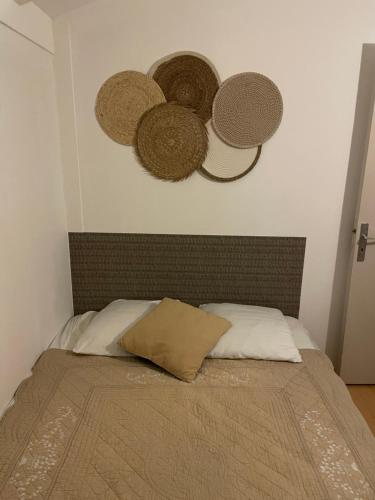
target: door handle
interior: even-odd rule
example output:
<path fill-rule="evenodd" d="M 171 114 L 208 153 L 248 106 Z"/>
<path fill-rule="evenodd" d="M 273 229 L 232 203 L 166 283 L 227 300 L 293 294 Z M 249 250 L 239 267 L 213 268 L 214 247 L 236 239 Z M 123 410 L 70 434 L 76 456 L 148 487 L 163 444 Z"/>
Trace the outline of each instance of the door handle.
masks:
<path fill-rule="evenodd" d="M 369 224 L 361 224 L 360 231 L 360 236 L 358 242 L 357 262 L 363 262 L 365 259 L 367 245 L 375 245 L 375 238 L 370 237 L 368 236 Z"/>
<path fill-rule="evenodd" d="M 375 238 L 371 237 L 369 237 L 365 234 L 363 234 L 365 233 L 361 234 L 361 237 L 366 241 L 366 245 L 374 245 L 375 243 Z"/>

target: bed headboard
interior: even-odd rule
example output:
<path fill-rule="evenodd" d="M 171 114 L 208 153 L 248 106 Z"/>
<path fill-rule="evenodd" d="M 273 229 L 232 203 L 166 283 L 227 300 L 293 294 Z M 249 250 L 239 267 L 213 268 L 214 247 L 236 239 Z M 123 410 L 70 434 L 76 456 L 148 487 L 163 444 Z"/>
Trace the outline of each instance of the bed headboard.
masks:
<path fill-rule="evenodd" d="M 208 236 L 191 235 L 140 234 L 116 233 L 69 233 L 74 312 L 78 314 L 90 310 L 99 310 L 115 299 L 121 298 L 150 300 L 166 297 L 177 298 L 194 305 L 210 302 L 228 302 L 259 305 L 278 308 L 284 313 L 298 318 L 306 239 L 301 237 Z"/>

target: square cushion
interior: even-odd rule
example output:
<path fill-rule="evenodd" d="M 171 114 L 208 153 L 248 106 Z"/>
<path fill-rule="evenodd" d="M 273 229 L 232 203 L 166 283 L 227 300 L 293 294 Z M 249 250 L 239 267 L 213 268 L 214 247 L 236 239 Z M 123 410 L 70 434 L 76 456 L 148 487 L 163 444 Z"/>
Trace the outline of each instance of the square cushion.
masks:
<path fill-rule="evenodd" d="M 221 337 L 230 327 L 231 323 L 225 319 L 176 300 L 165 298 L 159 305 L 127 331 L 125 335 L 120 339 L 119 344 L 129 352 L 148 359 L 184 381 L 193 381 L 205 357 Z"/>

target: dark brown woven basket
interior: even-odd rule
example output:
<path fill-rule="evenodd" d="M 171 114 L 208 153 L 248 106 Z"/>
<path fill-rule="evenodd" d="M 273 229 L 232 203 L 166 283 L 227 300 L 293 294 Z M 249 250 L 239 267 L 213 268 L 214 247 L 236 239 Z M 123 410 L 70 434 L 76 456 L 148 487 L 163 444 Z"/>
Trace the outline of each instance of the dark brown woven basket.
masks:
<path fill-rule="evenodd" d="M 211 63 L 203 56 L 193 53 L 183 53 L 179 52 L 166 57 L 154 64 L 150 69 L 148 74 L 154 78 L 164 92 L 167 102 L 175 102 L 183 106 L 193 108 L 205 123 L 211 118 L 212 112 L 212 102 L 219 87 L 220 81 L 217 72 Z"/>

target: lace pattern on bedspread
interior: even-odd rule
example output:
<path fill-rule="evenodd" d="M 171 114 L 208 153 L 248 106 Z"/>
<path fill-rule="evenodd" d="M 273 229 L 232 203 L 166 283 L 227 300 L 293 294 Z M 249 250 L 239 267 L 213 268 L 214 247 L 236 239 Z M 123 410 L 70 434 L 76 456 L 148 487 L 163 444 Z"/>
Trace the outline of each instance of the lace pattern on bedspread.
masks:
<path fill-rule="evenodd" d="M 64 445 L 70 435 L 67 426 L 68 420 L 72 425 L 78 420 L 71 407 L 61 407 L 56 410 L 57 416 L 44 423 L 39 430 L 41 434 L 41 438 L 32 437 L 24 452 L 18 461 L 15 469 L 9 480 L 9 484 L 15 487 L 19 499 L 37 498 L 44 491 L 50 480 L 49 474 L 53 468 L 57 465 L 62 453 L 64 449 Z"/>
<path fill-rule="evenodd" d="M 356 499 L 373 498 L 371 488 L 369 484 L 365 479 L 356 462 L 349 448 L 342 442 L 338 442 L 334 428 L 323 423 L 321 412 L 317 410 L 308 410 L 300 422 L 301 427 L 304 432 L 312 437 L 311 442 L 314 448 L 313 452 L 317 457 L 318 464 L 321 472 L 332 489 L 337 492 L 337 499 L 355 498 Z"/>
<path fill-rule="evenodd" d="M 195 493 L 213 492 L 229 499 L 265 498 L 282 499 L 301 499 L 375 500 L 375 445 L 350 400 L 345 400 L 345 389 L 322 353 L 309 350 L 302 364 L 223 360 L 207 360 L 193 384 L 183 383 L 150 364 L 139 360 L 75 356 L 65 351 L 52 350 L 43 355 L 34 369 L 34 375 L 19 391 L 16 404 L 4 418 L 0 427 L 0 499 L 50 498 L 79 500 L 95 498 L 146 498 L 184 498 L 182 490 L 190 467 L 192 479 L 187 490 L 193 499 Z M 201 457 L 214 472 L 221 463 L 234 487 L 232 498 L 228 489 L 211 480 L 216 474 L 207 473 L 208 486 L 203 480 L 194 491 L 194 471 L 199 465 L 191 463 L 192 455 Z M 171 476 L 174 466 L 177 470 L 174 483 Z"/>

